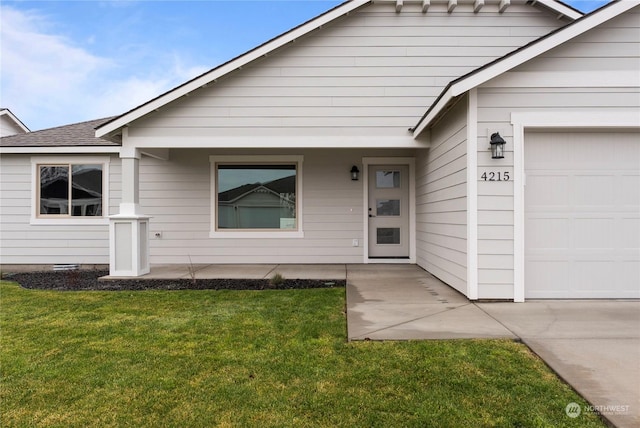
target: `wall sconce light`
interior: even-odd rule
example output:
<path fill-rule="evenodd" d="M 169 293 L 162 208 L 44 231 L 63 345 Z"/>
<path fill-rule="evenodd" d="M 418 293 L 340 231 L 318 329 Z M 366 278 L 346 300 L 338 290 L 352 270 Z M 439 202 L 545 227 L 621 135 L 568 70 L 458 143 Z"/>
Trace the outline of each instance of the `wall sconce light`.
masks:
<path fill-rule="evenodd" d="M 360 172 L 357 166 L 355 165 L 353 165 L 350 171 L 351 175 L 351 180 L 356 181 L 359 179 L 359 172 Z"/>
<path fill-rule="evenodd" d="M 506 142 L 500 135 L 498 132 L 491 134 L 490 144 L 491 144 L 492 159 L 504 159 L 504 146 Z"/>

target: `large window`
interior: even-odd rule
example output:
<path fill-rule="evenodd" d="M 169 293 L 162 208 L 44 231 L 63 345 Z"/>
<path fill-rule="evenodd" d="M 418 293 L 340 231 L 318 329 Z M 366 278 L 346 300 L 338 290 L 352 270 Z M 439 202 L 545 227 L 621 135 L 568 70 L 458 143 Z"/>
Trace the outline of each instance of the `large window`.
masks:
<path fill-rule="evenodd" d="M 33 197 L 33 217 L 32 221 L 41 222 L 51 221 L 55 222 L 76 220 L 85 223 L 91 219 L 101 223 L 107 221 L 108 209 L 106 205 L 107 197 L 106 179 L 107 175 L 108 159 L 95 157 L 78 157 L 69 162 L 53 157 L 43 157 L 41 158 L 32 158 L 34 176 Z"/>
<path fill-rule="evenodd" d="M 212 205 L 213 211 L 214 233 L 224 236 L 237 235 L 232 232 L 240 232 L 240 235 L 251 236 L 250 232 L 256 232 L 260 236 L 265 236 L 265 232 L 276 232 L 286 236 L 292 236 L 292 232 L 301 232 L 299 220 L 300 207 L 301 157 L 283 157 L 279 159 L 272 156 L 255 157 L 251 156 L 237 157 L 212 157 L 213 198 Z"/>
<path fill-rule="evenodd" d="M 70 216 L 102 216 L 102 205 L 103 183 L 102 164 L 67 164 L 65 165 L 39 165 L 39 215 Z"/>

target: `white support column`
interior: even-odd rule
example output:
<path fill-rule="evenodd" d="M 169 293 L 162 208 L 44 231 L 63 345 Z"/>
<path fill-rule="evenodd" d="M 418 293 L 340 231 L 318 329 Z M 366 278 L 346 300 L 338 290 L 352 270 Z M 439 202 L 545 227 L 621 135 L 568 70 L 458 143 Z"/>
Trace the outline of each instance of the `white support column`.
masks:
<path fill-rule="evenodd" d="M 123 148 L 120 155 L 122 164 L 122 197 L 118 214 L 110 217 L 110 276 L 131 277 L 143 275 L 150 272 L 149 257 L 149 217 L 141 214 L 139 204 L 139 168 L 140 152 L 136 149 L 127 150 Z"/>

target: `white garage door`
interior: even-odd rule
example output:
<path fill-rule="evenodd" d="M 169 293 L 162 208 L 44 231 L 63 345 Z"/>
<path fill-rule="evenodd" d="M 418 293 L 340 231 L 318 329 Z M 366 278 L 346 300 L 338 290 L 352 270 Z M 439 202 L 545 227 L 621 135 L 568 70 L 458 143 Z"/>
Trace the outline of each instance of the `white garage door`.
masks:
<path fill-rule="evenodd" d="M 525 298 L 640 298 L 640 132 L 604 132 L 556 131 L 552 132 L 526 132 L 525 137 L 525 288 Z"/>

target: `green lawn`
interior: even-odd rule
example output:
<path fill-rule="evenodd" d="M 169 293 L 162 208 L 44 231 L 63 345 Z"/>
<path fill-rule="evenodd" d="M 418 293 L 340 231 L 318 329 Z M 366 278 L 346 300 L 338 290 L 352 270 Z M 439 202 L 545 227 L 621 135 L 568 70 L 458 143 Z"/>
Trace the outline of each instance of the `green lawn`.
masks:
<path fill-rule="evenodd" d="M 597 417 L 590 413 L 571 420 L 564 412 L 568 402 L 585 403 L 522 344 L 497 340 L 385 342 L 345 342 L 344 289 L 242 291 L 51 292 L 27 290 L 6 282 L 0 284 L 1 371 L 0 414 L 2 426 L 128 426 L 199 427 L 221 426 L 470 427 L 495 426 L 604 426 Z"/>

